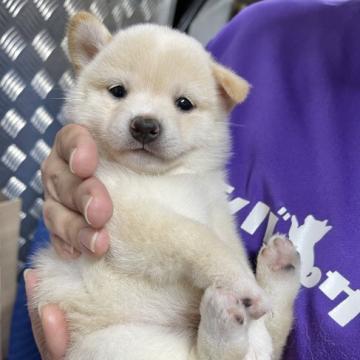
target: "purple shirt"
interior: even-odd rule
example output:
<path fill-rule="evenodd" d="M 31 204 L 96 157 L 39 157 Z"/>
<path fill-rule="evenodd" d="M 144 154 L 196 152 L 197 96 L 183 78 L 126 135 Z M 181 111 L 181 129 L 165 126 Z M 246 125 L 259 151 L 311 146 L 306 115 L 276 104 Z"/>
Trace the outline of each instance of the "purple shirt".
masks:
<path fill-rule="evenodd" d="M 264 238 L 274 232 L 287 233 L 298 248 L 302 258 L 301 291 L 296 303 L 294 330 L 289 339 L 284 359 L 322 360 L 360 359 L 360 52 L 360 1 L 312 0 L 268 0 L 250 6 L 233 19 L 208 46 L 214 57 L 247 79 L 253 87 L 248 100 L 234 110 L 231 120 L 234 155 L 230 163 L 231 205 L 247 247 L 252 257 L 256 254 Z"/>

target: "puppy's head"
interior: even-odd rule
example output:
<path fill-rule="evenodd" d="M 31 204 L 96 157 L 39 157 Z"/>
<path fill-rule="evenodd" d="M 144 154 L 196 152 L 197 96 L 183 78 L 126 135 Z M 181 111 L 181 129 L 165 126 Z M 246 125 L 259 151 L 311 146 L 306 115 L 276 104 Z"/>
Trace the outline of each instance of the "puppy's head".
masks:
<path fill-rule="evenodd" d="M 171 170 L 180 171 L 202 171 L 215 169 L 223 166 L 227 156 L 229 140 L 226 116 L 232 107 L 246 98 L 249 88 L 247 82 L 229 70 L 216 63 L 197 41 L 175 30 L 157 25 L 138 25 L 121 31 L 112 37 L 104 25 L 89 13 L 81 12 L 74 16 L 69 23 L 68 34 L 69 54 L 78 77 L 76 85 L 69 98 L 66 108 L 67 115 L 71 120 L 86 126 L 96 138 L 102 155 L 127 167 L 134 171 L 144 173 L 163 173 Z"/>

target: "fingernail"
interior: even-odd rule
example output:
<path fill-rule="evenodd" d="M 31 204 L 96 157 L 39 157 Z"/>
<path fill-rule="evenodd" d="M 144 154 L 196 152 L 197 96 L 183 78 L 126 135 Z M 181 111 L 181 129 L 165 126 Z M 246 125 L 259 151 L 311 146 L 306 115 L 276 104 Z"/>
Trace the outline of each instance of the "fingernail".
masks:
<path fill-rule="evenodd" d="M 91 233 L 91 230 L 87 229 L 82 229 L 79 233 L 79 239 L 80 243 L 84 246 L 89 250 L 94 253 L 95 253 L 95 249 L 97 238 L 98 240 L 99 232 L 96 232 L 91 235 L 93 236 L 89 236 L 89 233 Z"/>
<path fill-rule="evenodd" d="M 84 216 L 86 221 L 90 226 L 91 224 L 91 223 L 88 217 L 88 209 L 93 199 L 93 197 L 89 195 L 88 195 L 84 197 L 83 201 L 84 211 Z"/>
<path fill-rule="evenodd" d="M 77 150 L 76 148 L 73 150 L 72 150 L 69 161 L 69 166 L 70 170 L 74 175 L 75 173 L 73 166 L 74 157 Z"/>

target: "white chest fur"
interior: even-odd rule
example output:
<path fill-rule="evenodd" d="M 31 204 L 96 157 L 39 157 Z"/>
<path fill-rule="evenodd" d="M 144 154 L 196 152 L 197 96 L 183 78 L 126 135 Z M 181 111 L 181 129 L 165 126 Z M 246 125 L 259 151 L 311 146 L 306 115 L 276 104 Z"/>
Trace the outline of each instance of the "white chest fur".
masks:
<path fill-rule="evenodd" d="M 115 210 L 117 205 L 126 202 L 135 205 L 145 201 L 147 202 L 151 201 L 168 209 L 168 210 L 206 225 L 211 226 L 211 209 L 218 200 L 224 197 L 225 186 L 223 176 L 220 172 L 210 172 L 203 174 L 197 174 L 185 173 L 169 175 L 141 175 L 127 171 L 122 168 L 117 168 L 108 163 L 103 164 L 99 168 L 96 175 L 104 182 L 111 196 Z"/>

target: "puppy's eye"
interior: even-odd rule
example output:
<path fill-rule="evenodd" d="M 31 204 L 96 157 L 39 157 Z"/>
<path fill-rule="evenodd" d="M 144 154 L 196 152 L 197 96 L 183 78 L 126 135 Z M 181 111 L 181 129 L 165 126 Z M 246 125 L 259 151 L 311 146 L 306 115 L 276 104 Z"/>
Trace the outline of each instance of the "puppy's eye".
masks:
<path fill-rule="evenodd" d="M 117 85 L 109 88 L 108 90 L 114 97 L 119 98 L 123 98 L 127 95 L 127 91 L 123 85 Z"/>
<path fill-rule="evenodd" d="M 178 97 L 180 98 L 176 99 L 175 104 L 180 110 L 185 111 L 189 111 L 193 109 L 194 107 L 194 106 L 190 100 L 185 97 Z"/>

